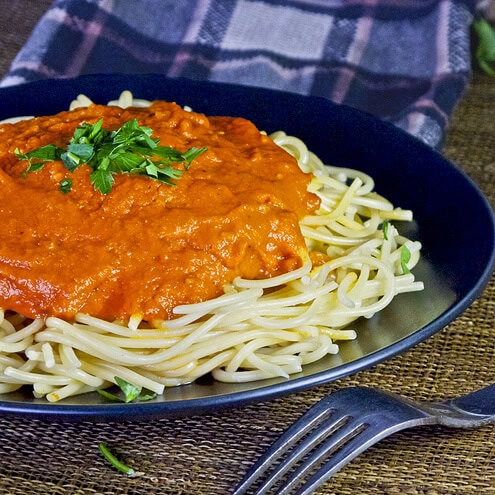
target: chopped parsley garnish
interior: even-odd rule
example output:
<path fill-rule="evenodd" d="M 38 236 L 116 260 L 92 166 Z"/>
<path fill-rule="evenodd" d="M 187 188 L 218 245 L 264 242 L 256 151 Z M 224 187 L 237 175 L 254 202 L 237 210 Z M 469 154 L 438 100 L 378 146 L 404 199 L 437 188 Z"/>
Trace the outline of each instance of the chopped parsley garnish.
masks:
<path fill-rule="evenodd" d="M 47 145 L 24 154 L 15 149 L 16 156 L 21 160 L 30 162 L 25 174 L 38 171 L 48 162 L 60 160 L 71 173 L 84 163 L 92 169 L 90 180 L 96 190 L 106 194 L 112 190 L 115 174 L 130 174 L 143 175 L 171 185 L 183 174 L 182 170 L 174 168 L 174 164 L 182 165 L 186 171 L 193 160 L 206 151 L 206 149 L 193 147 L 183 152 L 168 146 L 160 146 L 157 139 L 151 138 L 152 129 L 139 125 L 137 119 L 130 120 L 114 131 L 108 131 L 103 128 L 103 118 L 94 124 L 84 123 L 77 127 L 66 149 L 60 148 L 52 144 Z M 69 179 L 64 179 L 58 188 L 64 193 L 70 192 L 73 182 Z"/>
<path fill-rule="evenodd" d="M 407 265 L 411 258 L 411 253 L 408 248 L 404 245 L 401 246 L 400 257 L 400 261 L 402 269 L 403 274 L 407 274 L 411 273 L 411 272 Z"/>
<path fill-rule="evenodd" d="M 66 194 L 66 193 L 70 192 L 70 191 L 72 187 L 72 179 L 63 179 L 60 183 L 59 190 L 64 193 Z"/>
<path fill-rule="evenodd" d="M 382 229 L 384 240 L 388 240 L 388 235 L 389 221 L 385 219 L 382 224 Z"/>
<path fill-rule="evenodd" d="M 115 381 L 117 385 L 123 393 L 123 397 L 114 394 L 103 389 L 97 389 L 97 392 L 104 397 L 112 401 L 119 402 L 124 402 L 126 403 L 134 401 L 146 401 L 155 398 L 157 394 L 153 392 L 149 391 L 144 392 L 141 386 L 134 385 L 121 378 L 116 376 Z"/>
<path fill-rule="evenodd" d="M 136 474 L 134 469 L 128 466 L 119 460 L 117 458 L 108 448 L 105 443 L 101 442 L 98 447 L 100 451 L 107 461 L 114 467 L 120 471 L 130 476 L 134 476 Z"/>

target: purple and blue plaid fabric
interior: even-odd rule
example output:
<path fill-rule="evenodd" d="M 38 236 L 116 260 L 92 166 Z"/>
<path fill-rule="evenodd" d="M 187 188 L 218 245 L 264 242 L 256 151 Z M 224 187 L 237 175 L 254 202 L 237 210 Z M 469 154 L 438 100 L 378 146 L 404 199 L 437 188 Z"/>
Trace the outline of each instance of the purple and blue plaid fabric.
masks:
<path fill-rule="evenodd" d="M 470 73 L 469 29 L 475 6 L 475 0 L 264 0 L 56 0 L 41 19 L 1 84 L 6 86 L 44 78 L 62 78 L 91 73 L 162 73 L 172 77 L 183 77 L 273 88 L 297 93 L 319 95 L 363 110 L 395 124 L 433 146 L 440 146 L 450 115 L 469 81 Z"/>

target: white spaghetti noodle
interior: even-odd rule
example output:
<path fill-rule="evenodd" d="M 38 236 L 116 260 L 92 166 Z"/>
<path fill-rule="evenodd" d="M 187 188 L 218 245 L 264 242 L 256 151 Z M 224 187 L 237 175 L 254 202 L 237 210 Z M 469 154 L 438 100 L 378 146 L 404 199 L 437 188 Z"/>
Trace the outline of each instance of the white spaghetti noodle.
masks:
<path fill-rule="evenodd" d="M 319 211 L 300 222 L 309 252 L 321 252 L 331 260 L 314 266 L 308 257 L 301 268 L 274 278 L 263 280 L 236 279 L 226 287 L 224 294 L 212 300 L 175 307 L 176 318 L 169 321 L 157 321 L 146 324 L 135 318 L 127 324 L 106 321 L 79 313 L 72 324 L 55 317 L 30 321 L 17 314 L 7 316 L 0 309 L 0 393 L 11 392 L 26 384 L 32 386 L 34 395 L 54 402 L 72 395 L 85 393 L 114 384 L 117 377 L 160 394 L 168 387 L 189 383 L 210 372 L 215 379 L 226 382 L 242 382 L 277 377 L 287 377 L 302 370 L 302 366 L 338 352 L 337 341 L 355 339 L 357 333 L 347 326 L 360 317 L 369 318 L 388 305 L 397 294 L 420 290 L 424 287 L 410 272 L 419 260 L 421 244 L 404 238 L 389 223 L 386 236 L 381 228 L 384 220 L 412 220 L 412 212 L 395 208 L 389 201 L 375 193 L 372 178 L 358 171 L 324 165 L 299 139 L 277 132 L 269 137 L 297 159 L 301 170 L 314 176 L 308 189 L 321 199 Z M 108 104 L 123 106 L 148 106 L 147 100 L 135 100 L 130 92 L 124 92 L 119 99 Z M 80 96 L 70 105 L 71 109 L 92 104 L 86 96 Z M 410 252 L 407 274 L 403 272 L 402 245 Z"/>

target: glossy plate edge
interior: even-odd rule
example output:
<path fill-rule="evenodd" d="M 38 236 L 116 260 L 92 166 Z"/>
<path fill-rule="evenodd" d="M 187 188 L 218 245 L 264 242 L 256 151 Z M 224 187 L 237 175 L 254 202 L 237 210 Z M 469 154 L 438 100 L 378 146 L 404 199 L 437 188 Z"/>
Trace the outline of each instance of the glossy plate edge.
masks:
<path fill-rule="evenodd" d="M 464 187 L 468 188 L 483 214 L 487 246 L 484 250 L 479 276 L 447 310 L 421 329 L 389 346 L 342 365 L 307 376 L 298 377 L 277 383 L 258 384 L 256 388 L 224 394 L 174 401 L 121 404 L 66 405 L 62 403 L 52 404 L 42 401 L 20 400 L 0 399 L 0 413 L 63 420 L 98 420 L 145 419 L 152 417 L 179 416 L 216 411 L 285 395 L 338 379 L 369 367 L 403 352 L 441 330 L 470 306 L 488 284 L 495 266 L 495 221 L 492 208 L 479 188 L 465 172 L 422 143 L 390 125 L 356 110 L 313 97 L 305 97 L 266 89 L 243 87 L 217 83 L 207 83 L 181 79 L 171 80 L 159 75 L 126 75 L 114 74 L 85 76 L 72 80 L 39 81 L 18 87 L 0 89 L 0 117 L 26 114 L 29 109 L 29 99 L 43 94 L 47 95 L 37 110 L 37 115 L 67 109 L 69 95 L 78 92 L 99 95 L 95 101 L 102 102 L 116 98 L 122 89 L 131 89 L 137 96 L 150 98 L 150 88 L 156 88 L 156 98 L 165 98 L 167 94 L 172 94 L 175 100 L 182 104 L 189 104 L 200 112 L 203 105 L 210 106 L 214 100 L 229 94 L 236 102 L 237 114 L 250 118 L 250 112 L 257 111 L 271 100 L 276 100 L 280 106 L 295 106 L 306 111 L 334 112 L 339 115 L 337 119 L 342 128 L 358 123 L 366 132 L 378 136 L 385 132 L 396 146 L 404 146 L 405 152 L 411 150 L 433 157 L 455 174 Z M 280 109 L 273 115 L 263 109 L 261 113 L 265 116 L 267 126 L 281 118 Z M 298 136 L 297 128 L 287 130 Z M 356 138 L 358 143 L 360 135 L 370 139 L 360 131 Z M 52 111 L 54 101 L 61 105 Z M 7 102 L 8 116 L 2 102 Z M 373 152 L 367 148 L 363 153 Z"/>

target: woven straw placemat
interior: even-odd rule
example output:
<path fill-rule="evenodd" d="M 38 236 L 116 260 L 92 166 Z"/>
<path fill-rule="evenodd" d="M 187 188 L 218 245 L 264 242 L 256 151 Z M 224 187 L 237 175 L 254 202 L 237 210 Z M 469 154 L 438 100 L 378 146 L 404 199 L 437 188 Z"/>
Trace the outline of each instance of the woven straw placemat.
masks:
<path fill-rule="evenodd" d="M 19 495 L 34 494 L 228 494 L 245 470 L 287 426 L 324 395 L 340 387 L 354 385 L 376 386 L 419 399 L 440 399 L 466 392 L 495 381 L 495 279 L 480 299 L 443 331 L 404 354 L 338 382 L 272 401 L 210 415 L 132 423 L 60 423 L 21 418 L 0 418 L 0 494 Z M 346 495 L 453 495 L 463 494 L 484 495 L 495 494 L 495 430 L 492 425 L 475 430 L 464 431 L 427 427 L 398 433 L 375 446 L 347 466 L 316 493 Z M 493 205 L 495 196 L 495 80 L 477 73 L 452 120 L 444 153 L 463 167 L 480 186 Z M 13 57 L 22 45 L 40 14 L 48 7 L 49 1 L 1 1 L 0 32 L 0 74 L 4 73 Z M 98 452 L 98 443 L 105 441 L 117 456 L 144 475 L 130 478 L 112 469 Z"/>

